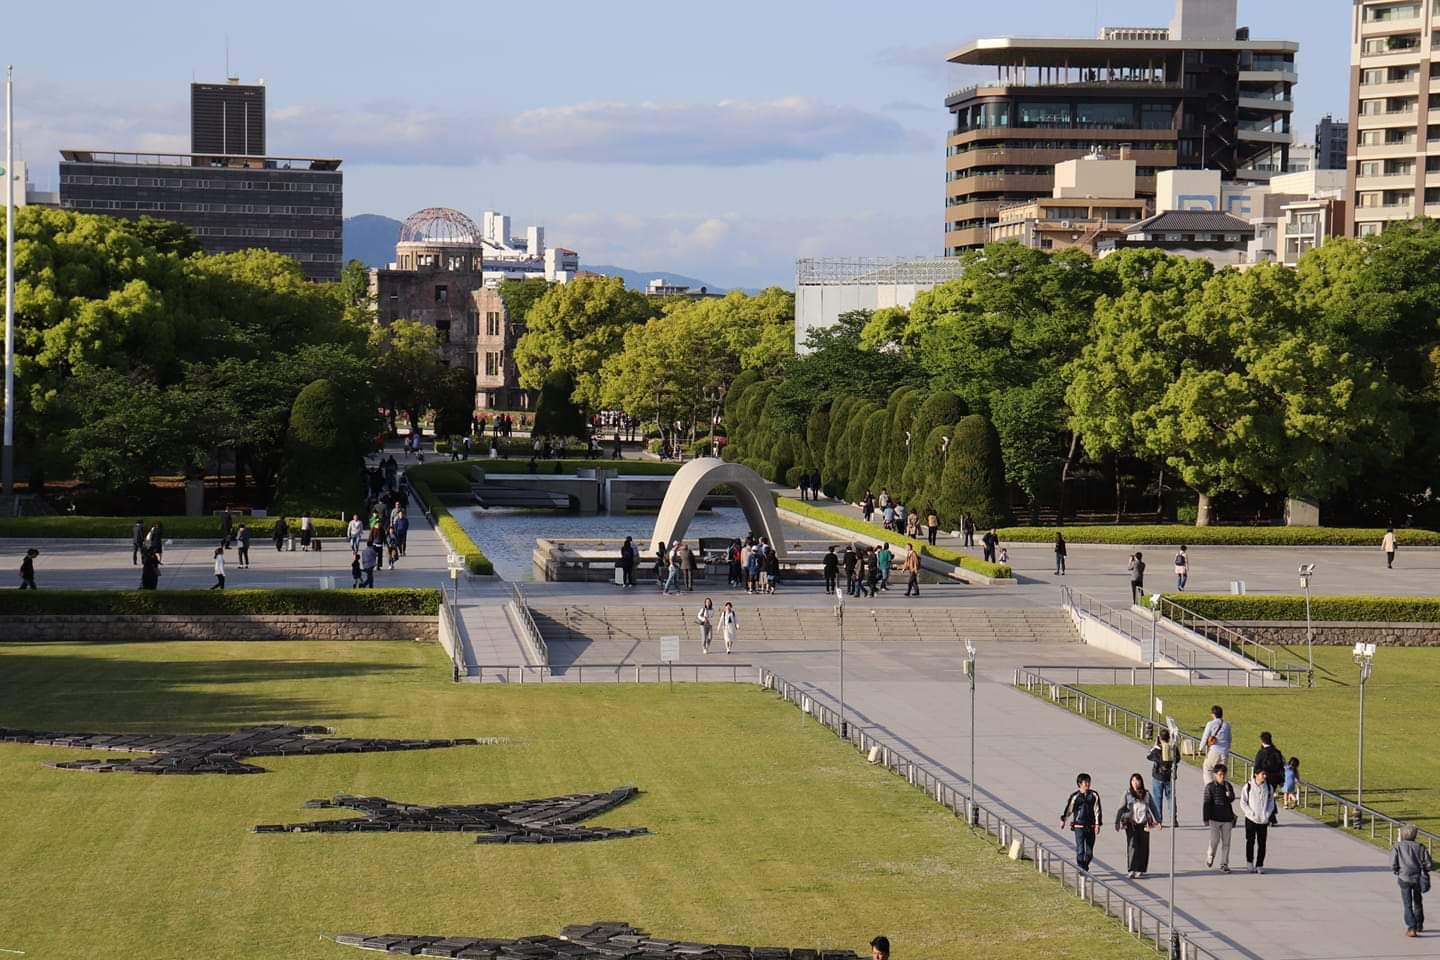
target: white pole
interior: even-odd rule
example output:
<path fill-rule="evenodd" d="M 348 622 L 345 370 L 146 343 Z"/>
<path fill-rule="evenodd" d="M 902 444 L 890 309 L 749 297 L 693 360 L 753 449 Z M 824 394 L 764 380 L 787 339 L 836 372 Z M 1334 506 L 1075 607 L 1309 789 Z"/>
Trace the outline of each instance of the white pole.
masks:
<path fill-rule="evenodd" d="M 15 322 L 14 303 L 14 215 L 13 106 L 13 66 L 7 66 L 5 98 L 6 104 L 5 194 L 6 210 L 5 263 L 5 333 L 3 451 L 0 455 L 0 486 L 7 497 L 14 493 L 14 428 L 15 406 L 14 373 Z"/>

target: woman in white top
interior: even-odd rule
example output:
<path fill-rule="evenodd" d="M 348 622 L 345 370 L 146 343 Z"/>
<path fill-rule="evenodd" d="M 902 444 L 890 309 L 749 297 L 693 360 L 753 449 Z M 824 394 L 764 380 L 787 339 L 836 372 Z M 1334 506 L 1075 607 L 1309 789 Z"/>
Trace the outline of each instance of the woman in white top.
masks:
<path fill-rule="evenodd" d="M 732 603 L 727 601 L 721 613 L 720 624 L 726 654 L 732 653 L 737 631 L 737 625 L 736 614 Z"/>
<path fill-rule="evenodd" d="M 713 624 L 714 610 L 712 600 L 707 597 L 696 615 L 696 621 L 701 625 L 702 643 L 702 652 L 708 655 L 713 633 Z"/>
<path fill-rule="evenodd" d="M 1266 782 L 1266 773 L 1262 770 L 1256 770 L 1251 779 L 1244 784 L 1240 793 L 1239 802 L 1245 819 L 1246 857 L 1250 872 L 1263 874 L 1267 847 L 1268 824 L 1275 811 L 1273 786 Z"/>
<path fill-rule="evenodd" d="M 1387 569 L 1393 568 L 1393 563 L 1397 542 L 1393 527 L 1389 527 L 1383 537 L 1381 546 L 1386 557 Z"/>
<path fill-rule="evenodd" d="M 213 572 L 216 578 L 216 583 L 209 589 L 224 589 L 225 583 L 225 564 L 223 547 L 217 547 L 214 552 L 213 557 Z"/>

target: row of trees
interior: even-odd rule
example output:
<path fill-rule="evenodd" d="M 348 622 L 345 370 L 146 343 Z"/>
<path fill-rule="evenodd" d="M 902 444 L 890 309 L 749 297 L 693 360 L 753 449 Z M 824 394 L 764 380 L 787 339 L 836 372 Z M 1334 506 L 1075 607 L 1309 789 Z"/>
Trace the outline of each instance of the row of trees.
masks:
<path fill-rule="evenodd" d="M 285 480 L 311 497 L 319 493 L 286 465 L 305 455 L 290 446 L 292 415 L 321 426 L 311 436 L 332 436 L 329 463 L 340 463 L 353 483 L 361 454 L 380 429 L 378 388 L 393 358 L 369 338 L 370 322 L 354 267 L 340 284 L 310 284 L 291 259 L 262 249 L 205 257 L 187 229 L 150 218 L 133 221 L 34 207 L 20 211 L 16 229 L 17 445 L 35 486 L 47 477 L 75 477 L 110 493 L 135 493 L 157 474 L 201 475 L 216 460 L 232 460 L 240 480 L 255 483 L 255 502 L 270 505 Z M 292 409 L 303 390 L 319 381 L 321 417 Z"/>
<path fill-rule="evenodd" d="M 964 276 L 920 295 L 910 309 L 848 314 L 838 326 L 812 334 L 807 353 L 787 359 L 761 399 L 732 395 L 726 422 L 740 442 L 733 455 L 779 467 L 809 461 L 852 495 L 857 485 L 898 481 L 890 466 L 915 398 L 900 388 L 924 386 L 928 400 L 949 395 L 958 405 L 912 432 L 907 464 L 943 487 L 945 469 L 930 433 L 969 414 L 994 424 L 1006 483 L 1035 510 L 1053 503 L 1064 517 L 1069 481 L 1100 466 L 1114 478 L 1148 474 L 1156 492 L 1179 480 L 1198 496 L 1197 522 L 1207 522 L 1212 497 L 1257 491 L 1325 502 L 1348 518 L 1378 521 L 1428 509 L 1440 453 L 1435 434 L 1423 426 L 1440 412 L 1436 367 L 1440 354 L 1440 224 L 1419 220 L 1361 240 L 1335 240 L 1303 257 L 1297 270 L 1274 265 L 1216 272 L 1209 263 L 1147 251 L 1127 251 L 1096 261 L 1074 250 L 1052 255 L 1003 243 L 966 255 Z M 845 455 L 832 459 L 833 419 L 844 413 L 847 437 L 881 458 L 878 471 L 850 474 Z M 945 493 L 901 476 L 900 491 L 940 499 Z M 855 407 L 870 404 L 865 424 L 856 424 Z M 831 417 L 830 429 L 812 430 L 822 414 Z"/>

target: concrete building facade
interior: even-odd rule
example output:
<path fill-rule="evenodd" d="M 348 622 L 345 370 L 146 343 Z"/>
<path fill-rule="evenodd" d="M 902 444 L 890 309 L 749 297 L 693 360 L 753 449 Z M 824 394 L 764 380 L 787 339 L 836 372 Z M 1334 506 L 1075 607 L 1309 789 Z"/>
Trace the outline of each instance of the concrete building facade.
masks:
<path fill-rule="evenodd" d="M 544 279 L 549 282 L 566 283 L 579 272 L 579 254 L 569 248 L 545 246 L 544 227 L 535 225 L 527 227 L 524 237 L 512 236 L 511 216 L 488 210 L 482 213 L 481 230 L 486 272 L 489 283 L 494 286 L 504 279 Z"/>
<path fill-rule="evenodd" d="M 1440 93 L 1433 54 L 1436 45 L 1440 0 L 1351 0 L 1351 83 L 1347 195 L 1352 236 L 1380 234 L 1390 223 L 1422 216 L 1440 216 Z"/>
<path fill-rule="evenodd" d="M 953 64 L 994 69 L 994 79 L 954 92 L 945 100 L 954 120 L 947 141 L 945 255 L 984 244 L 1002 205 L 1046 197 L 1054 187 L 1053 165 L 1088 154 L 1097 145 L 1111 150 L 1127 144 L 1137 165 L 1137 195 L 1153 198 L 1157 173 L 1169 169 L 1218 169 L 1226 179 L 1263 179 L 1286 170 L 1290 144 L 1297 43 L 1250 40 L 1247 29 L 1236 27 L 1236 0 L 1177 0 L 1169 27 L 1108 27 L 1095 39 L 980 39 L 954 51 L 947 59 Z"/>
<path fill-rule="evenodd" d="M 795 347 L 797 352 L 807 352 L 806 344 L 810 331 L 835 325 L 843 314 L 859 310 L 875 310 L 888 307 L 908 308 L 920 292 L 962 275 L 964 266 L 954 258 L 811 258 L 796 260 Z"/>
<path fill-rule="evenodd" d="M 489 285 L 475 294 L 474 300 L 478 315 L 479 325 L 476 342 L 476 411 L 497 410 L 530 410 L 534 408 L 535 392 L 519 386 L 519 372 L 513 360 L 515 344 L 525 331 L 523 318 L 513 320 L 498 289 Z"/>
<path fill-rule="evenodd" d="M 1326 170 L 1345 170 L 1349 151 L 1349 122 L 1335 120 L 1331 115 L 1327 114 L 1316 125 L 1314 141 L 1315 151 L 1315 169 Z"/>
<path fill-rule="evenodd" d="M 1055 166 L 1055 185 L 1052 196 L 1000 207 L 998 221 L 989 228 L 988 242 L 1014 241 L 1031 248 L 1052 251 L 1078 248 L 1094 256 L 1103 241 L 1120 237 L 1128 227 L 1143 219 L 1149 211 L 1150 201 L 1136 197 L 1136 163 L 1122 152 L 1121 158 L 1107 159 L 1098 152 L 1082 159 L 1065 161 Z"/>

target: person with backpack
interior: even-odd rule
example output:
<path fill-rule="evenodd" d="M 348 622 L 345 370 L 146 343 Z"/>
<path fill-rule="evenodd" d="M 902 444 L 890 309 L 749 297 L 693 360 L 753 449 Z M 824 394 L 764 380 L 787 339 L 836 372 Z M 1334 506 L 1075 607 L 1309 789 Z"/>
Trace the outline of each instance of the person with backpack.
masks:
<path fill-rule="evenodd" d="M 726 654 L 731 654 L 737 637 L 738 629 L 737 617 L 732 603 L 727 600 L 720 616 L 720 626 Z"/>
<path fill-rule="evenodd" d="M 1267 782 L 1265 770 L 1257 769 L 1241 789 L 1239 800 L 1245 819 L 1246 859 L 1251 873 L 1263 874 L 1266 856 L 1268 827 L 1274 812 L 1274 788 Z"/>
<path fill-rule="evenodd" d="M 1227 765 L 1222 763 L 1215 767 L 1213 780 L 1206 785 L 1202 806 L 1202 818 L 1209 831 L 1206 861 L 1207 867 L 1213 867 L 1217 851 L 1220 856 L 1220 872 L 1230 874 L 1229 858 L 1232 834 L 1236 819 L 1233 804 L 1236 798 L 1233 785 L 1227 781 Z"/>
<path fill-rule="evenodd" d="M 1424 930 L 1423 894 L 1429 892 L 1431 884 L 1430 874 L 1433 868 L 1433 861 L 1429 850 L 1417 841 L 1418 828 L 1411 824 L 1406 824 L 1401 828 L 1400 839 L 1392 850 L 1392 870 L 1397 879 L 1401 892 L 1403 913 L 1407 937 L 1415 937 Z"/>
<path fill-rule="evenodd" d="M 1207 783 L 1213 779 L 1213 772 L 1217 765 L 1227 763 L 1231 742 L 1231 728 L 1229 723 L 1223 719 L 1224 709 L 1217 704 L 1211 707 L 1212 718 L 1206 725 L 1202 733 L 1202 746 L 1207 751 L 1202 766 Z"/>
<path fill-rule="evenodd" d="M 1132 603 L 1139 603 L 1144 594 L 1144 576 L 1146 565 L 1143 559 L 1143 552 L 1137 551 L 1131 556 L 1128 567 L 1131 577 Z"/>
<path fill-rule="evenodd" d="M 1284 781 L 1286 765 L 1284 755 L 1273 744 L 1273 736 L 1268 730 L 1260 734 L 1261 748 L 1254 757 L 1253 769 L 1265 771 L 1266 781 L 1271 787 L 1272 791 L 1278 790 Z M 1273 803 L 1268 825 L 1276 825 L 1277 820 Z"/>
<path fill-rule="evenodd" d="M 1152 826 L 1163 828 L 1163 824 L 1152 812 L 1152 801 L 1141 774 L 1133 772 L 1123 802 L 1118 809 L 1115 830 L 1125 832 L 1127 840 L 1127 876 L 1132 879 L 1143 878 L 1148 869 L 1150 843 L 1149 832 Z"/>
<path fill-rule="evenodd" d="M 1177 588 L 1181 593 L 1185 590 L 1188 579 L 1188 549 L 1187 545 L 1181 545 L 1174 559 L 1174 569 L 1177 579 Z"/>
<path fill-rule="evenodd" d="M 938 515 L 933 504 L 928 504 L 925 510 L 926 515 L 925 524 L 928 544 L 935 547 L 940 523 Z"/>
<path fill-rule="evenodd" d="M 1175 807 L 1172 826 L 1178 827 L 1178 807 L 1173 789 L 1173 776 L 1178 758 L 1175 747 L 1171 742 L 1169 728 L 1162 728 L 1154 745 L 1146 757 L 1152 764 L 1152 807 L 1156 820 L 1163 824 L 1167 798 Z"/>
<path fill-rule="evenodd" d="M 696 619 L 701 628 L 702 653 L 709 655 L 713 632 L 713 623 L 715 612 L 711 598 L 707 597 L 697 612 Z"/>
<path fill-rule="evenodd" d="M 1081 772 L 1076 779 L 1076 789 L 1069 797 L 1062 811 L 1061 828 L 1073 831 L 1077 864 L 1082 871 L 1088 873 L 1093 857 L 1094 846 L 1103 818 L 1101 798 L 1098 792 L 1092 789 L 1091 775 Z"/>

